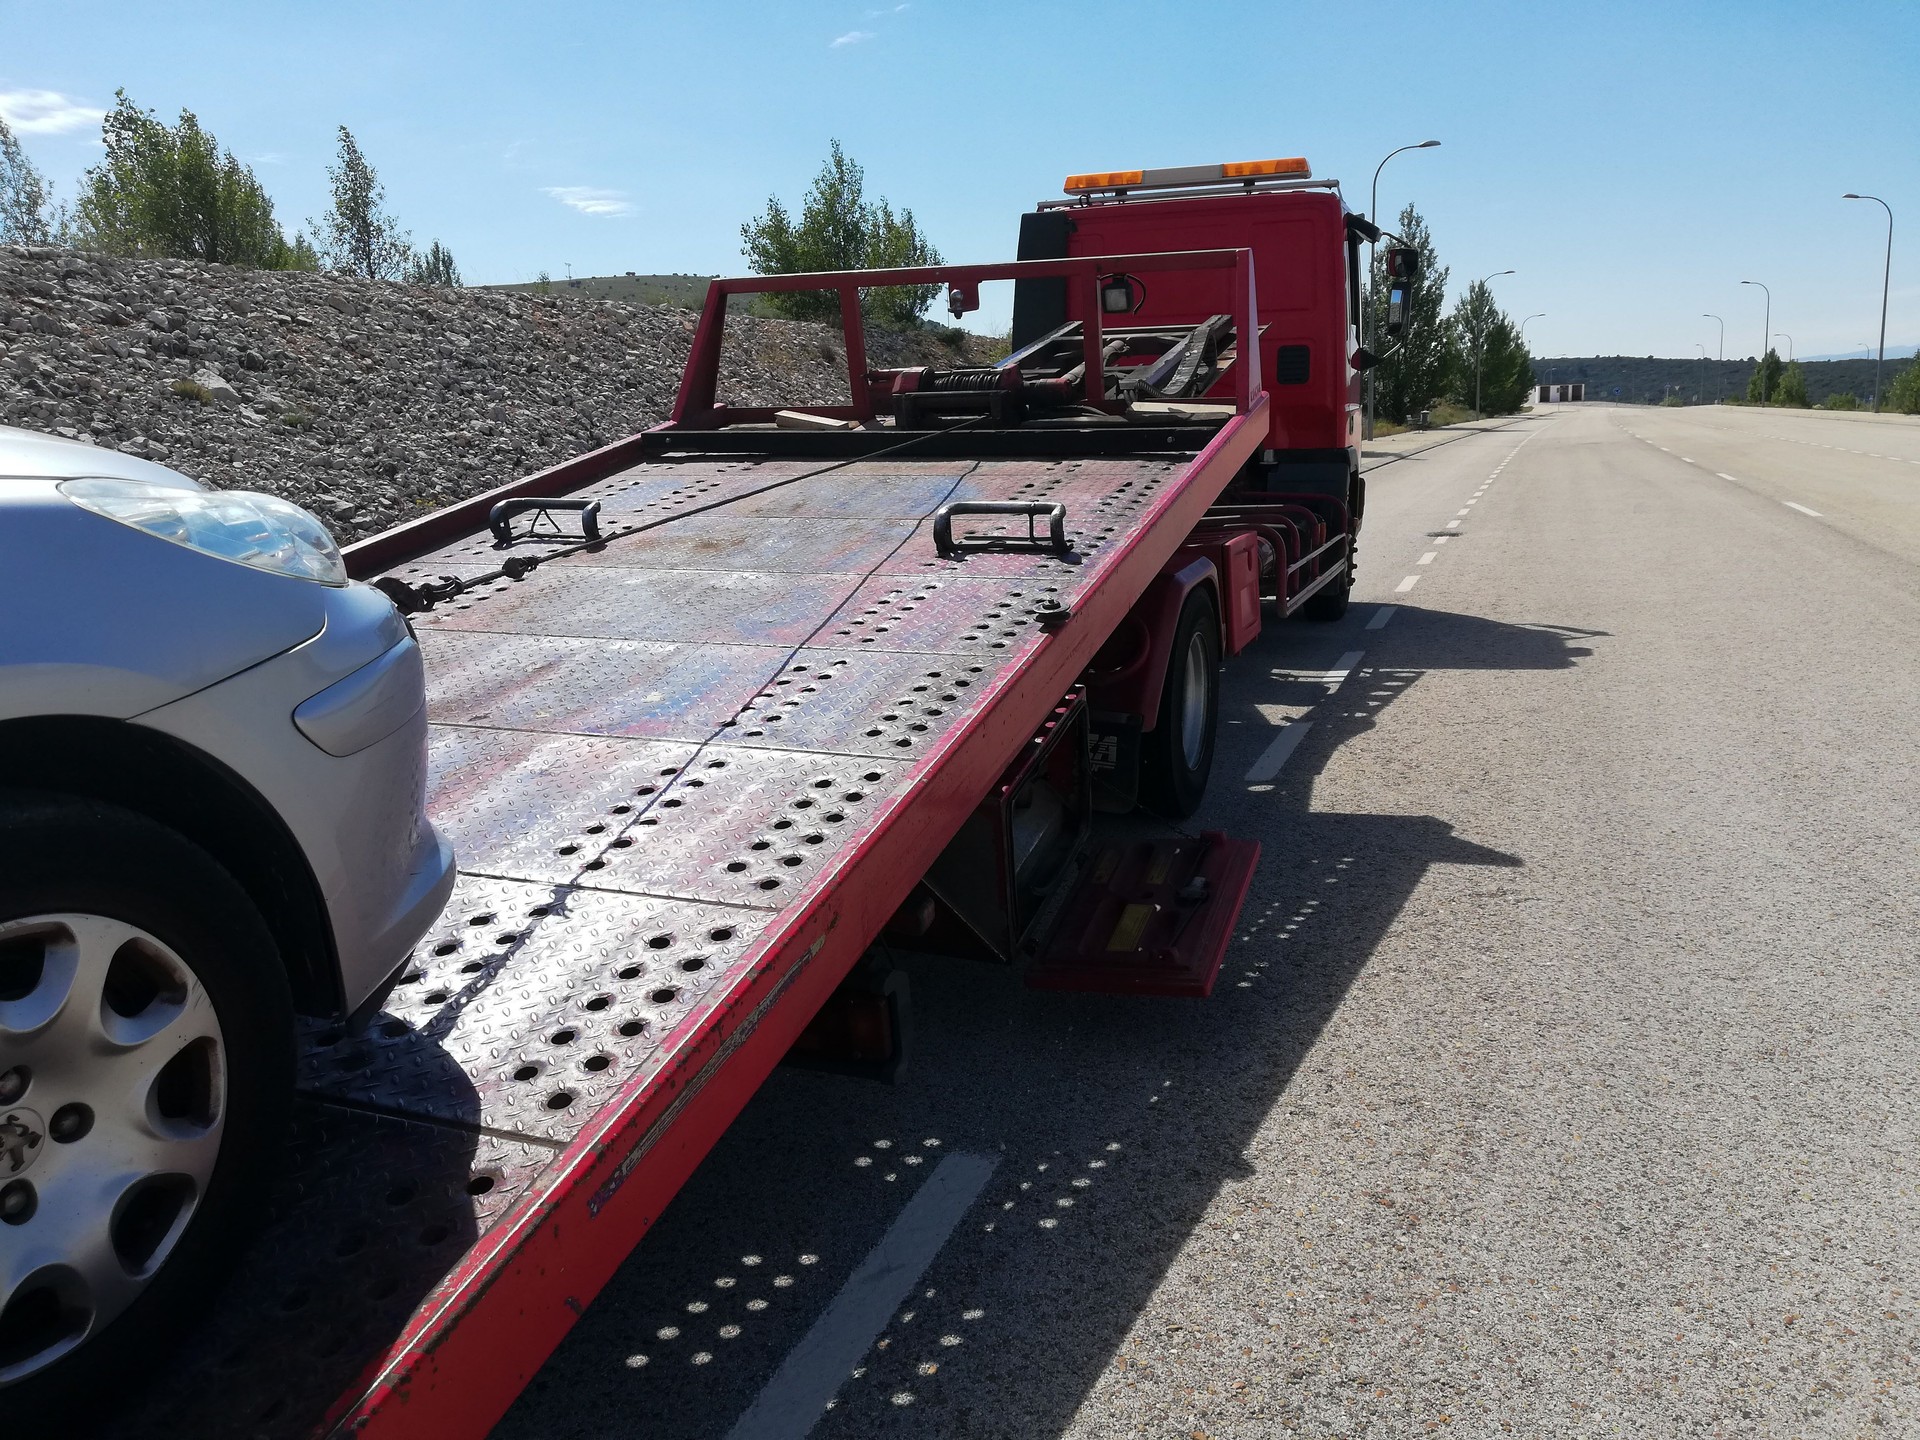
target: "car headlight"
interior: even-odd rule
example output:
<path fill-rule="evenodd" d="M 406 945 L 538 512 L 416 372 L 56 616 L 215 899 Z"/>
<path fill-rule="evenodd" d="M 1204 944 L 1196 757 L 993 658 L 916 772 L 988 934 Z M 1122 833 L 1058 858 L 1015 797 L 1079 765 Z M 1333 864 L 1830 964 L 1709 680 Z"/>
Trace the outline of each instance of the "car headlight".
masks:
<path fill-rule="evenodd" d="M 57 488 L 82 508 L 188 548 L 260 569 L 333 586 L 345 586 L 349 579 L 336 543 L 321 522 L 306 510 L 273 496 L 247 491 L 182 489 L 111 477 L 63 480 Z"/>

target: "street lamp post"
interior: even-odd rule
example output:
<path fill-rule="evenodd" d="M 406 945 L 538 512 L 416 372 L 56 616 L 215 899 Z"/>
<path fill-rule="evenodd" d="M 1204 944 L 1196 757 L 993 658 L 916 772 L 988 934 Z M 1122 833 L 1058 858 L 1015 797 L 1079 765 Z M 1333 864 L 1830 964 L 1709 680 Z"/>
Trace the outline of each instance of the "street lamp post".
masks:
<path fill-rule="evenodd" d="M 1476 319 L 1476 358 L 1475 381 L 1475 402 L 1474 409 L 1476 420 L 1483 418 L 1481 411 L 1481 384 L 1484 334 L 1484 316 Z M 1492 278 L 1515 274 L 1515 270 L 1509 269 L 1486 276 L 1479 282 L 1482 288 L 1487 286 Z"/>
<path fill-rule="evenodd" d="M 1843 198 L 1858 200 L 1871 200 L 1881 204 L 1886 211 L 1888 223 L 1886 253 L 1883 269 L 1883 297 L 1878 356 L 1876 360 L 1874 391 L 1872 409 L 1875 414 L 1879 411 L 1881 388 L 1881 376 L 1884 363 L 1884 348 L 1893 225 L 1893 219 L 1890 205 L 1879 197 L 1848 192 Z"/>
<path fill-rule="evenodd" d="M 1524 341 L 1524 334 L 1526 325 L 1534 318 L 1545 318 L 1547 312 L 1537 312 L 1524 318 L 1519 326 L 1522 346 L 1523 350 L 1525 348 Z M 1528 358 L 1531 360 L 1530 353 Z"/>
<path fill-rule="evenodd" d="M 1764 405 L 1769 398 L 1766 392 L 1764 362 L 1765 354 L 1770 345 L 1770 289 L 1764 283 L 1750 280 L 1741 280 L 1742 285 L 1754 285 L 1762 289 L 1766 296 L 1763 314 L 1763 345 L 1759 360 L 1762 385 L 1761 403 Z"/>
<path fill-rule="evenodd" d="M 1719 326 L 1719 337 L 1717 351 L 1717 361 L 1724 363 L 1724 319 L 1708 312 L 1703 312 L 1703 318 L 1714 318 Z M 1720 399 L 1720 388 L 1724 379 L 1716 368 L 1716 404 Z"/>
<path fill-rule="evenodd" d="M 1379 176 L 1388 160 L 1405 151 L 1438 147 L 1442 143 L 1436 140 L 1427 140 L 1395 149 L 1385 156 L 1376 168 L 1373 180 L 1368 217 L 1370 225 L 1377 225 L 1377 193 Z M 1376 241 L 1369 241 L 1366 317 L 1366 325 L 1363 340 L 1370 344 L 1373 339 L 1373 284 Z M 1364 438 L 1373 439 L 1375 414 L 1375 377 L 1371 368 L 1365 376 L 1366 400 Z"/>
<path fill-rule="evenodd" d="M 1785 332 L 1775 332 L 1772 338 L 1786 338 L 1789 342 L 1789 363 L 1793 363 L 1794 357 L 1794 346 L 1793 337 Z"/>

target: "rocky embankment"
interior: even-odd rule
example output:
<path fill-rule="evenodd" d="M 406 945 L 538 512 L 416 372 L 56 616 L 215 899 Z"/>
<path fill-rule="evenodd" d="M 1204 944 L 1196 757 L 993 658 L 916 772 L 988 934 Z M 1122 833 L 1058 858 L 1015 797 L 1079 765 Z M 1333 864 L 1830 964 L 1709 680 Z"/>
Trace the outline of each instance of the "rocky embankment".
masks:
<path fill-rule="evenodd" d="M 0 248 L 0 422 L 80 439 L 155 460 L 216 486 L 268 490 L 318 512 L 343 543 L 616 439 L 666 418 L 697 321 L 692 311 L 631 306 L 570 296 L 414 287 L 321 273 L 266 272 L 169 260 L 135 260 L 37 246 Z M 837 333 L 812 324 L 729 316 L 722 391 L 734 403 L 822 404 L 845 399 Z M 954 363 L 958 357 L 933 337 L 875 337 L 876 363 Z"/>

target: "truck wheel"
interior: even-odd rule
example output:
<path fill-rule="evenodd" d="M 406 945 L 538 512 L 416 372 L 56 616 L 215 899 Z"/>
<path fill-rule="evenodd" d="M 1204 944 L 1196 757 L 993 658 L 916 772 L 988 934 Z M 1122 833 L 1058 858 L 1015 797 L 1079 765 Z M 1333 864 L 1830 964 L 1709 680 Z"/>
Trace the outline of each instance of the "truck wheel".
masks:
<path fill-rule="evenodd" d="M 286 975 L 272 939 L 246 892 L 209 855 L 173 831 L 115 805 L 32 792 L 0 791 L 0 1411 L 74 1434 L 74 1415 L 127 1390 L 128 1377 L 161 1360 L 262 1208 L 293 1091 L 293 1024 Z"/>
<path fill-rule="evenodd" d="M 1350 572 L 1311 596 L 1298 613 L 1305 620 L 1319 623 L 1334 622 L 1343 618 L 1348 610 L 1352 576 Z"/>
<path fill-rule="evenodd" d="M 1204 795 L 1213 762 L 1219 705 L 1220 626 L 1211 590 L 1197 585 L 1186 597 L 1177 623 L 1155 729 L 1142 737 L 1141 788 L 1143 803 L 1151 810 L 1172 818 L 1184 818 L 1197 810 Z"/>

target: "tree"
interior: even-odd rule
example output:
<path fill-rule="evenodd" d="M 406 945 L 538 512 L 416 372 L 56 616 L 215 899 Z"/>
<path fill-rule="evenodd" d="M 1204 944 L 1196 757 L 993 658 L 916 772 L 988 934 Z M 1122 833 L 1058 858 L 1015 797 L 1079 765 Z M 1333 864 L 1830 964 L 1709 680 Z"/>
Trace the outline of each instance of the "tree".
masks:
<path fill-rule="evenodd" d="M 4 119 L 0 116 L 0 243 L 45 243 L 52 237 L 51 189 L 42 175 L 27 157 Z"/>
<path fill-rule="evenodd" d="M 1916 356 L 1889 384 L 1883 407 L 1895 413 L 1910 414 L 1920 414 L 1920 356 Z"/>
<path fill-rule="evenodd" d="M 1477 280 L 1457 303 L 1448 325 L 1452 351 L 1452 395 L 1459 404 L 1476 405 L 1480 415 L 1517 413 L 1533 387 L 1532 361 L 1514 324 L 1495 303 L 1489 285 Z"/>
<path fill-rule="evenodd" d="M 797 224 L 778 197 L 770 197 L 764 213 L 741 226 L 742 248 L 750 264 L 762 274 L 786 274 L 879 267 L 925 266 L 942 264 L 940 254 L 922 235 L 910 210 L 895 212 L 885 199 L 871 205 L 864 199 L 864 170 L 846 157 L 838 140 L 832 140 L 829 155 L 805 196 Z M 914 324 L 939 292 L 940 286 L 883 287 L 865 293 L 863 306 L 874 318 L 899 327 Z M 838 316 L 838 297 L 831 291 L 807 291 L 765 296 L 770 308 L 796 319 L 832 319 Z"/>
<path fill-rule="evenodd" d="M 1774 391 L 1771 403 L 1785 407 L 1808 408 L 1810 404 L 1803 372 L 1797 361 L 1787 364 Z"/>
<path fill-rule="evenodd" d="M 103 160 L 86 172 L 75 208 L 74 239 L 83 246 L 129 255 L 151 255 L 271 269 L 296 268 L 301 241 L 289 244 L 274 216 L 272 202 L 250 170 L 201 127 L 193 112 L 183 109 L 175 126 L 165 125 L 153 112 L 139 109 L 122 90 L 116 92 L 116 107 L 102 122 Z"/>
<path fill-rule="evenodd" d="M 1448 333 L 1444 315 L 1444 297 L 1449 270 L 1437 264 L 1429 228 L 1411 203 L 1405 207 L 1398 218 L 1398 239 L 1420 252 L 1420 276 L 1413 284 L 1410 323 L 1391 357 L 1373 371 L 1376 412 L 1401 423 L 1443 395 L 1447 388 L 1449 357 Z M 1368 332 L 1376 349 L 1384 349 L 1387 280 L 1384 256 L 1375 258 L 1370 293 L 1373 312 Z"/>
<path fill-rule="evenodd" d="M 463 283 L 450 251 L 435 238 L 426 252 L 415 254 L 409 263 L 406 275 L 407 284 L 459 288 Z"/>
<path fill-rule="evenodd" d="M 1747 389 L 1747 398 L 1750 403 L 1765 404 L 1770 402 L 1779 383 L 1783 367 L 1776 350 L 1770 348 L 1756 365 Z"/>
<path fill-rule="evenodd" d="M 413 258 L 409 235 L 385 209 L 385 191 L 348 128 L 343 125 L 338 128 L 339 143 L 338 162 L 327 170 L 334 202 L 328 214 L 310 224 L 320 240 L 320 255 L 329 268 L 376 280 L 399 280 L 407 274 Z"/>

